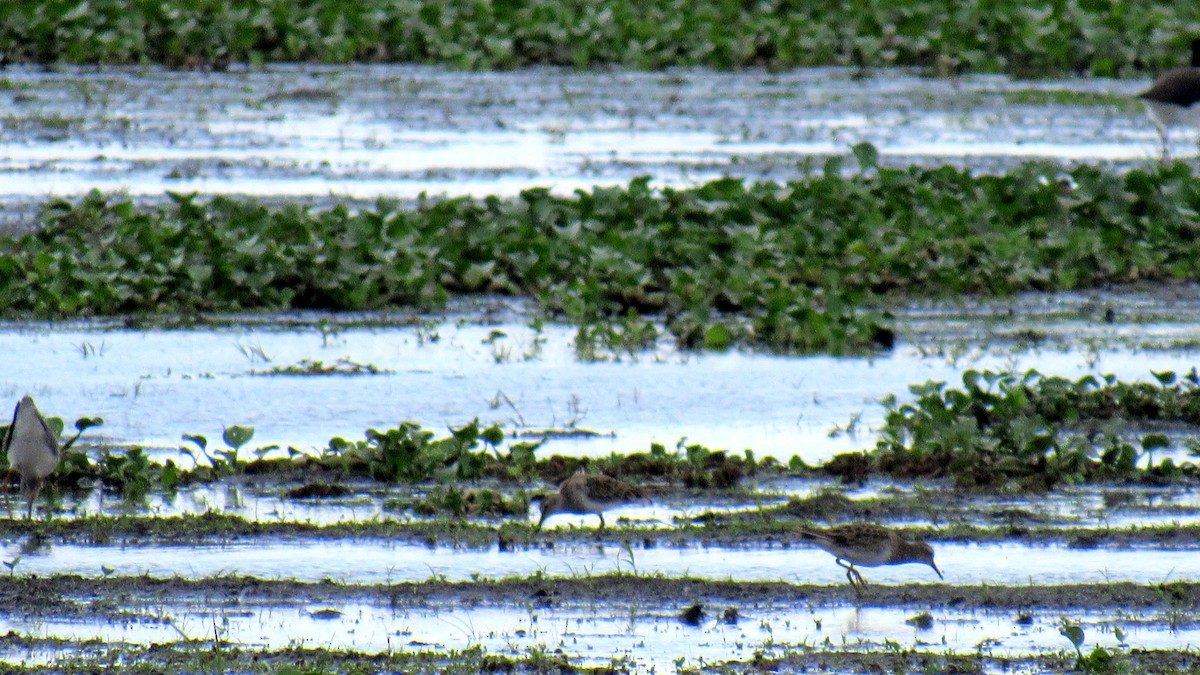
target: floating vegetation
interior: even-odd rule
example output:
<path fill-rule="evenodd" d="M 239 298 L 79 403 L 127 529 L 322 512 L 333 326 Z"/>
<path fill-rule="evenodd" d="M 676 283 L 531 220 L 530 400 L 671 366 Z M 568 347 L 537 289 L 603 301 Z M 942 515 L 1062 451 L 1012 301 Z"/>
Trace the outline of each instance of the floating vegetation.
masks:
<path fill-rule="evenodd" d="M 0 52 L 12 62 L 140 64 L 221 68 L 237 62 L 285 61 L 343 63 L 354 61 L 441 64 L 462 68 L 493 69 L 548 64 L 578 67 L 617 65 L 630 69 L 699 66 L 730 68 L 750 66 L 922 66 L 941 74 L 980 70 L 1042 77 L 1057 73 L 1126 76 L 1170 67 L 1184 51 L 1197 13 L 1190 0 L 1165 0 L 1150 11 L 1117 3 L 1050 3 L 1033 10 L 1019 3 L 906 1 L 840 4 L 765 2 L 752 5 L 729 0 L 697 4 L 675 0 L 621 1 L 604 4 L 542 0 L 514 4 L 391 0 L 276 0 L 265 5 L 244 0 L 199 5 L 182 0 L 98 0 L 77 4 L 39 0 L 5 4 L 0 13 Z"/>
<path fill-rule="evenodd" d="M 1200 455 L 1200 442 L 1174 439 L 1156 430 L 1132 437 L 1128 427 L 1151 423 L 1200 424 L 1200 375 L 1158 371 L 1153 382 L 1120 382 L 1114 375 L 1084 376 L 1076 380 L 1044 375 L 1034 370 L 1020 373 L 966 370 L 959 390 L 937 381 L 910 386 L 915 399 L 902 404 L 894 394 L 884 398 L 885 420 L 874 448 L 836 456 L 821 466 L 808 466 L 796 456 L 785 465 L 770 457 L 759 459 L 748 449 L 739 454 L 681 441 L 672 449 L 653 442 L 648 451 L 594 458 L 553 456 L 543 459 L 536 454 L 544 439 L 507 438 L 503 427 L 470 422 L 442 437 L 410 421 L 389 429 L 368 429 L 358 441 L 335 436 L 317 453 L 272 445 L 249 449 L 255 428 L 233 424 L 222 431 L 223 447 L 210 447 L 206 436 L 184 434 L 181 452 L 195 461 L 190 469 L 172 462 L 154 463 L 142 448 L 100 448 L 91 453 L 69 452 L 49 481 L 49 490 L 85 491 L 98 484 L 131 498 L 238 475 L 268 476 L 278 481 L 303 481 L 296 497 L 339 496 L 312 485 L 365 479 L 386 484 L 433 486 L 422 498 L 392 501 L 387 508 L 410 509 L 421 515 L 525 517 L 531 499 L 523 490 L 513 495 L 463 484 L 484 480 L 519 486 L 554 485 L 579 470 L 691 489 L 732 490 L 745 479 L 832 474 L 850 482 L 864 482 L 877 473 L 908 479 L 947 479 L 960 488 L 1014 492 L 1045 491 L 1061 484 L 1194 481 L 1200 477 L 1197 463 L 1162 456 L 1174 444 L 1189 443 L 1192 456 Z M 874 507 L 835 495 L 820 495 L 780 506 L 781 513 L 812 520 L 843 516 L 866 517 Z M 85 417 L 76 423 L 77 435 L 100 421 Z M 920 503 L 911 505 L 914 514 L 921 514 Z M 62 421 L 50 421 L 61 434 Z"/>
<path fill-rule="evenodd" d="M 579 325 L 577 352 L 585 359 L 643 351 L 667 336 L 686 349 L 719 349 L 747 345 L 778 352 L 848 354 L 890 349 L 896 340 L 888 307 L 898 300 L 966 294 L 1004 295 L 1027 290 L 1072 290 L 1139 280 L 1179 281 L 1200 279 L 1200 239 L 1195 214 L 1200 208 L 1200 184 L 1186 164 L 1178 163 L 1118 174 L 1080 166 L 1061 179 L 1060 167 L 1030 163 L 1003 175 L 980 176 L 953 167 L 890 169 L 876 166 L 877 151 L 866 144 L 854 147 L 859 170 L 844 176 L 841 157 L 787 185 L 723 179 L 690 189 L 651 189 L 648 179 L 559 197 L 544 189 L 529 189 L 516 198 L 424 198 L 413 208 L 382 200 L 375 209 L 268 207 L 252 201 L 172 195 L 170 204 L 146 206 L 93 193 L 76 204 L 58 200 L 45 205 L 38 231 L 0 239 L 0 302 L 6 317 L 69 317 L 154 312 L 193 313 L 210 311 L 440 309 L 452 295 L 497 294 L 532 297 L 548 313 Z"/>
<path fill-rule="evenodd" d="M 321 360 L 302 359 L 296 364 L 285 366 L 276 366 L 267 370 L 253 370 L 250 374 L 264 376 L 326 376 L 331 375 L 350 376 L 384 374 L 392 371 L 374 365 L 355 362 L 347 357 L 343 357 L 328 365 Z"/>
<path fill-rule="evenodd" d="M 965 370 L 962 389 L 948 388 L 944 382 L 930 382 L 910 387 L 917 400 L 902 405 L 893 394 L 883 400 L 887 416 L 877 446 L 864 460 L 879 470 L 902 476 L 949 477 L 962 487 L 1048 489 L 1057 484 L 1105 480 L 1157 479 L 1164 480 L 1198 476 L 1195 463 L 1176 464 L 1169 456 L 1155 463 L 1152 452 L 1171 446 L 1170 438 L 1161 433 L 1145 433 L 1135 445 L 1122 433 L 1127 423 L 1165 422 L 1200 423 L 1200 378 L 1194 369 L 1182 377 L 1173 372 L 1154 373 L 1155 383 L 1122 383 L 1113 376 L 1085 376 L 1076 380 L 1044 375 L 1033 369 L 1024 373 Z"/>
<path fill-rule="evenodd" d="M 455 518 L 527 518 L 530 507 L 530 495 L 522 490 L 511 496 L 506 496 L 502 491 L 484 488 L 474 489 L 462 489 L 452 485 L 434 487 L 424 496 L 406 500 L 402 499 L 391 499 L 384 503 L 384 510 L 410 512 L 422 516 L 449 516 Z"/>

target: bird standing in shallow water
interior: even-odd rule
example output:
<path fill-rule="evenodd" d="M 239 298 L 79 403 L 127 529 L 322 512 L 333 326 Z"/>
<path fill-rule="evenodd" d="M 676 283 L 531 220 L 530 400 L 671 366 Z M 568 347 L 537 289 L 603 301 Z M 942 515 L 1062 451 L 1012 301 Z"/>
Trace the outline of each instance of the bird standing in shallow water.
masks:
<path fill-rule="evenodd" d="M 10 466 L 10 474 L 14 471 L 20 475 L 21 490 L 27 501 L 27 518 L 31 518 L 33 505 L 45 478 L 57 467 L 61 454 L 58 437 L 49 427 L 30 396 L 26 394 L 16 406 L 12 422 L 4 433 L 3 444 Z M 11 519 L 12 513 L 6 490 L 6 506 Z"/>
<path fill-rule="evenodd" d="M 537 527 L 540 529 L 547 518 L 556 513 L 574 513 L 581 514 L 594 513 L 600 517 L 600 529 L 604 528 L 603 510 L 616 506 L 645 498 L 645 492 L 641 489 L 619 480 L 602 474 L 590 474 L 580 471 L 566 479 L 560 484 L 558 492 L 546 495 L 541 499 L 540 508 L 541 515 Z"/>
<path fill-rule="evenodd" d="M 1170 69 L 1159 75 L 1148 90 L 1137 96 L 1144 101 L 1148 114 L 1159 132 L 1163 146 L 1163 161 L 1168 160 L 1168 143 L 1167 130 L 1169 126 L 1192 124 L 1200 131 L 1200 37 L 1192 41 L 1191 66 Z"/>
<path fill-rule="evenodd" d="M 854 565 L 873 566 L 918 563 L 928 564 L 940 577 L 944 578 L 934 562 L 932 547 L 924 541 L 908 542 L 888 528 L 873 524 L 850 524 L 824 529 L 798 529 L 799 538 L 811 542 L 835 556 L 837 564 L 848 570 L 846 575 L 857 595 L 862 596 L 866 583 Z"/>

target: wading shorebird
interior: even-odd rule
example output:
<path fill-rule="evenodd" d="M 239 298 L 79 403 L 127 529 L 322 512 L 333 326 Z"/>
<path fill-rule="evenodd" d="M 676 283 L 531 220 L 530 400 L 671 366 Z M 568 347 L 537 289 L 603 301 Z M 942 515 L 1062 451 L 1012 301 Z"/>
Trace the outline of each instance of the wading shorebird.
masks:
<path fill-rule="evenodd" d="M 603 511 L 612 507 L 646 498 L 645 492 L 639 488 L 614 478 L 600 474 L 590 474 L 580 471 L 569 477 L 560 484 L 558 492 L 548 494 L 542 497 L 540 503 L 541 515 L 537 526 L 539 530 L 547 518 L 557 513 L 595 514 L 600 517 L 600 530 L 605 526 Z"/>
<path fill-rule="evenodd" d="M 1158 130 L 1163 146 L 1162 161 L 1168 160 L 1168 127 L 1175 125 L 1194 125 L 1200 132 L 1200 37 L 1191 42 L 1191 66 L 1170 69 L 1160 74 L 1148 90 L 1138 95 L 1145 103 L 1147 113 Z"/>
<path fill-rule="evenodd" d="M 809 541 L 835 556 L 837 564 L 847 569 L 846 576 L 858 596 L 862 596 L 866 583 L 854 565 L 873 566 L 919 563 L 927 564 L 938 574 L 939 578 L 944 578 L 934 561 L 934 553 L 932 547 L 924 541 L 908 542 L 888 528 L 874 524 L 848 524 L 825 529 L 801 529 L 797 531 L 802 540 Z"/>
<path fill-rule="evenodd" d="M 6 430 L 3 440 L 3 448 L 7 455 L 10 467 L 8 480 L 13 472 L 19 473 L 21 490 L 27 501 L 27 519 L 32 517 L 33 504 L 45 479 L 58 465 L 61 453 L 58 437 L 49 427 L 30 396 L 26 394 L 16 406 L 12 422 Z M 6 506 L 10 519 L 12 515 L 9 491 L 10 481 L 6 480 Z"/>

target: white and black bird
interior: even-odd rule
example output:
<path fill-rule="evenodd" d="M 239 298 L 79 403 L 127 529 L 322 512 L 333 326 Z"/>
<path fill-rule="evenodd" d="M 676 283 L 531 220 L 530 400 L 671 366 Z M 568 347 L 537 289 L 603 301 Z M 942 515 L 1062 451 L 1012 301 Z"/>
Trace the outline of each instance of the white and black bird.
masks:
<path fill-rule="evenodd" d="M 12 420 L 3 437 L 3 448 L 7 455 L 11 472 L 19 473 L 21 490 L 27 501 L 27 517 L 32 517 L 33 504 L 46 477 L 50 475 L 58 465 L 62 452 L 57 434 L 51 429 L 38 410 L 32 398 L 27 394 L 16 406 Z M 11 506 L 6 498 L 6 504 L 11 518 Z"/>
<path fill-rule="evenodd" d="M 1180 125 L 1193 125 L 1200 131 L 1200 37 L 1191 42 L 1191 66 L 1174 68 L 1162 73 L 1155 79 L 1150 88 L 1137 96 L 1143 100 L 1150 118 L 1158 130 L 1163 144 L 1163 160 L 1168 159 L 1168 127 Z"/>

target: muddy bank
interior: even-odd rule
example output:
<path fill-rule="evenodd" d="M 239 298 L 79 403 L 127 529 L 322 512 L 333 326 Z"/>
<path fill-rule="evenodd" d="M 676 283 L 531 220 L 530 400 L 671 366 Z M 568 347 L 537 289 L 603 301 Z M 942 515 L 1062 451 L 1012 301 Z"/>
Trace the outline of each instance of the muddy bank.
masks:
<path fill-rule="evenodd" d="M 631 547 L 638 549 L 705 547 L 746 548 L 791 548 L 796 540 L 791 530 L 810 521 L 765 519 L 723 523 L 679 523 L 672 529 L 615 526 L 601 530 L 574 527 L 539 531 L 528 521 L 487 524 L 448 520 L 406 522 L 391 520 L 316 525 L 307 523 L 251 521 L 237 516 L 210 514 L 172 517 L 94 516 L 72 520 L 58 519 L 44 522 L 16 520 L 0 522 L 0 538 L 18 542 L 31 551 L 52 544 L 107 546 L 116 545 L 189 545 L 238 542 L 281 543 L 303 539 L 317 541 L 364 541 L 375 540 L 456 549 L 496 549 L 500 552 L 598 546 Z M 1052 527 L 948 525 L 944 527 L 904 526 L 893 528 L 904 537 L 944 543 L 984 543 L 1013 542 L 1031 546 L 1058 545 L 1075 549 L 1120 549 L 1151 545 L 1158 549 L 1182 551 L 1200 549 L 1200 524 L 1184 525 L 1170 524 L 1157 526 L 1107 527 Z"/>
<path fill-rule="evenodd" d="M 344 584 L 327 581 L 312 583 L 244 577 L 215 577 L 199 579 L 112 576 L 104 579 L 62 574 L 44 578 L 16 576 L 0 579 L 0 613 L 27 615 L 111 616 L 116 612 L 203 599 L 231 609 L 240 605 L 262 607 L 318 603 L 362 602 L 398 608 L 450 606 L 460 607 L 505 606 L 549 608 L 562 605 L 589 604 L 635 605 L 648 612 L 677 612 L 696 602 L 719 614 L 726 607 L 842 606 L 923 608 L 930 610 L 1028 610 L 1035 611 L 1130 609 L 1153 611 L 1194 610 L 1200 607 L 1200 583 L 1184 582 L 1149 584 L 1129 583 L 999 586 L 929 583 L 892 585 L 872 584 L 858 601 L 849 586 L 673 578 L 625 574 L 611 574 L 585 578 L 525 578 L 468 582 L 425 581 L 388 584 Z"/>
<path fill-rule="evenodd" d="M 1007 658 L 985 655 L 924 654 L 915 652 L 895 653 L 836 652 L 796 650 L 781 659 L 766 658 L 753 661 L 718 664 L 701 669 L 703 673 L 742 673 L 750 671 L 784 673 L 822 674 L 827 673 L 876 673 L 929 672 L 950 673 L 1069 672 L 1075 667 L 1075 656 L 1060 655 L 1020 658 Z M 1116 670 L 1112 672 L 1163 673 L 1192 673 L 1200 658 L 1188 650 L 1132 650 L 1127 654 L 1118 656 L 1114 661 L 1129 670 Z"/>
<path fill-rule="evenodd" d="M 586 666 L 560 653 L 535 650 L 518 657 L 490 654 L 476 648 L 455 653 L 423 652 L 419 645 L 386 653 L 308 648 L 261 650 L 202 642 L 192 644 L 110 647 L 100 648 L 87 642 L 25 638 L 11 635 L 0 636 L 0 650 L 36 653 L 57 650 L 71 655 L 56 659 L 53 665 L 6 666 L 6 672 L 17 674 L 50 672 L 69 675 L 135 668 L 148 672 L 171 673 L 203 672 L 215 669 L 280 672 L 291 666 L 311 675 L 346 672 L 376 673 L 381 672 L 429 673 L 474 675 L 481 672 L 524 673 L 642 673 L 637 664 L 617 657 L 604 666 Z M 849 651 L 815 651 L 798 645 L 783 657 L 765 656 L 751 660 L 710 663 L 682 667 L 678 673 L 730 673 L 763 672 L 820 675 L 839 673 L 924 672 L 960 673 L 1065 672 L 1073 667 L 1075 655 L 1055 654 L 1025 657 L 1005 657 L 980 654 L 872 653 Z M 1199 658 L 1187 650 L 1137 650 L 1118 656 L 1131 672 L 1165 674 L 1194 672 Z"/>

